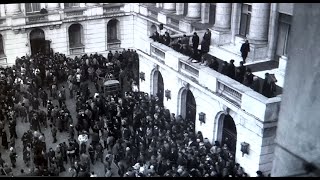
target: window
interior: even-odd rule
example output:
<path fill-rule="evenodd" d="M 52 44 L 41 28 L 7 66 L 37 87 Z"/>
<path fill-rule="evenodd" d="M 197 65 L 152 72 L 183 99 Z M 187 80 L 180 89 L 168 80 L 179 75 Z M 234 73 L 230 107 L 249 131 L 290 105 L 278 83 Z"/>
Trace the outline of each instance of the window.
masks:
<path fill-rule="evenodd" d="M 81 47 L 83 46 L 82 39 L 82 25 L 78 24 L 74 24 L 70 26 L 68 31 L 69 37 L 69 42 L 70 48 Z"/>
<path fill-rule="evenodd" d="M 4 57 L 5 56 L 3 42 L 3 37 L 0 33 L 0 57 Z"/>
<path fill-rule="evenodd" d="M 27 13 L 40 12 L 41 7 L 40 3 L 26 3 L 25 5 L 26 11 Z"/>
<path fill-rule="evenodd" d="M 278 56 L 287 55 L 287 47 L 289 36 L 290 31 L 291 27 L 292 16 L 286 14 L 280 13 L 279 14 L 279 24 L 277 44 L 276 55 Z"/>
<path fill-rule="evenodd" d="M 111 42 L 119 41 L 118 30 L 119 21 L 115 19 L 111 20 L 110 20 L 107 25 L 107 41 L 108 43 Z"/>
<path fill-rule="evenodd" d="M 64 8 L 69 8 L 76 7 L 80 7 L 80 3 L 64 3 Z"/>
<path fill-rule="evenodd" d="M 252 6 L 249 4 L 242 4 L 241 11 L 240 24 L 239 35 L 244 36 L 246 37 L 249 32 L 250 23 L 251 17 L 251 12 Z"/>

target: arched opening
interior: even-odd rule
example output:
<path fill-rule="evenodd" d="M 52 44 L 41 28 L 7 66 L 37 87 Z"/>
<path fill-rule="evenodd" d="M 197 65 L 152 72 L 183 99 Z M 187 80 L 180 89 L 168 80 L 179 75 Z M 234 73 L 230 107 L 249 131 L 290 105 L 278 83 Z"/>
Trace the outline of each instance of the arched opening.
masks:
<path fill-rule="evenodd" d="M 163 78 L 160 72 L 161 71 L 156 70 L 153 77 L 154 78 L 153 81 L 154 83 L 153 88 L 154 86 L 153 91 L 154 93 L 159 99 L 160 104 L 163 105 L 164 93 L 164 87 Z"/>
<path fill-rule="evenodd" d="M 43 30 L 38 28 L 33 30 L 30 33 L 30 39 L 31 53 L 32 55 L 37 53 L 41 53 L 45 54 L 46 53 L 46 49 L 49 48 L 50 50 L 50 47 L 47 47 L 48 45 L 45 39 L 45 34 Z"/>
<path fill-rule="evenodd" d="M 3 37 L 0 33 L 0 58 L 3 57 L 5 57 L 4 45 L 3 38 Z"/>
<path fill-rule="evenodd" d="M 181 109 L 180 114 L 186 121 L 186 123 L 190 123 L 194 125 L 193 129 L 194 128 L 195 129 L 196 111 L 196 102 L 192 92 L 188 89 L 184 89 L 182 93 L 181 94 Z"/>
<path fill-rule="evenodd" d="M 219 118 L 218 125 L 218 130 L 217 139 L 221 144 L 222 147 L 225 143 L 232 154 L 233 152 L 234 158 L 235 156 L 237 139 L 237 131 L 236 126 L 233 119 L 230 115 L 226 114 L 221 114 Z"/>
<path fill-rule="evenodd" d="M 83 44 L 83 28 L 81 24 L 73 24 L 69 27 L 68 31 L 69 39 L 69 47 L 72 48 L 81 47 L 85 46 Z"/>
<path fill-rule="evenodd" d="M 113 19 L 109 21 L 107 25 L 107 43 L 111 43 L 120 42 L 119 25 L 119 21 L 117 19 Z"/>

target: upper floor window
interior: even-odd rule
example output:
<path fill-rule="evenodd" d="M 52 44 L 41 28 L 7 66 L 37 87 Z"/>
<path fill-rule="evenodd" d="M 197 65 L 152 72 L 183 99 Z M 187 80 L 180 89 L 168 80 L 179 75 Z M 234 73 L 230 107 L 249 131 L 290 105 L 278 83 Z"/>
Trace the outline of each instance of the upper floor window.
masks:
<path fill-rule="evenodd" d="M 80 3 L 64 3 L 64 8 L 69 8 L 76 7 L 80 7 Z"/>
<path fill-rule="evenodd" d="M 80 47 L 84 46 L 83 43 L 83 29 L 82 25 L 78 24 L 73 24 L 69 27 L 68 31 L 69 37 L 69 44 L 70 48 Z"/>
<path fill-rule="evenodd" d="M 241 11 L 240 24 L 239 35 L 244 36 L 246 37 L 249 32 L 251 16 L 252 8 L 253 7 L 249 4 L 242 4 Z"/>
<path fill-rule="evenodd" d="M 111 20 L 110 20 L 107 25 L 107 40 L 108 44 L 110 42 L 118 41 L 120 40 L 119 35 L 119 21 L 115 19 Z"/>
<path fill-rule="evenodd" d="M 40 3 L 27 3 L 26 2 L 25 7 L 27 13 L 40 12 L 41 8 L 41 7 Z"/>

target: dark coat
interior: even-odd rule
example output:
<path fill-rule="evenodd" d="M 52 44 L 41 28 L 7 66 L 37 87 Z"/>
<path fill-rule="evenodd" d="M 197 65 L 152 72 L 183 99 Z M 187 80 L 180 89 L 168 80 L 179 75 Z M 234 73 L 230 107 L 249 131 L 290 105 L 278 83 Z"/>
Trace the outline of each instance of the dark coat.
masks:
<path fill-rule="evenodd" d="M 199 41 L 199 36 L 197 35 L 193 35 L 192 39 L 192 43 L 193 49 L 198 49 Z"/>
<path fill-rule="evenodd" d="M 240 49 L 241 53 L 241 56 L 244 58 L 246 58 L 248 54 L 249 51 L 250 53 L 250 44 L 248 43 L 243 43 Z"/>

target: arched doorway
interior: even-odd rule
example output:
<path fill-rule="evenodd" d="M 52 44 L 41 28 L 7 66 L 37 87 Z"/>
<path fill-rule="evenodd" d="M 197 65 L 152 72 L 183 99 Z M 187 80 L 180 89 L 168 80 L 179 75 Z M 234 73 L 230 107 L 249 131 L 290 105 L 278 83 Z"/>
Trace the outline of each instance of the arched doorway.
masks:
<path fill-rule="evenodd" d="M 219 127 L 218 132 L 219 130 L 217 140 L 220 142 L 222 147 L 224 144 L 227 144 L 228 148 L 230 151 L 234 156 L 235 157 L 236 148 L 237 138 L 237 133 L 236 126 L 232 117 L 228 114 L 221 114 L 221 116 L 219 118 Z"/>
<path fill-rule="evenodd" d="M 156 70 L 154 74 L 154 81 L 153 79 L 154 85 L 154 90 L 153 88 L 154 93 L 159 99 L 160 104 L 163 106 L 164 92 L 164 87 L 163 78 L 160 72 L 161 71 Z"/>
<path fill-rule="evenodd" d="M 43 30 L 38 28 L 33 30 L 30 33 L 30 38 L 31 54 L 35 54 L 39 52 L 45 54 L 46 54 L 49 49 L 50 51 L 50 45 L 49 41 L 46 41 L 45 38 L 45 34 Z"/>
<path fill-rule="evenodd" d="M 196 102 L 192 92 L 188 89 L 183 89 L 181 94 L 181 98 L 180 103 L 181 101 L 181 107 L 180 114 L 186 121 L 186 123 L 194 125 L 193 126 L 193 130 L 195 130 L 196 111 Z"/>
<path fill-rule="evenodd" d="M 189 90 L 187 90 L 186 97 L 186 114 L 185 118 L 187 121 L 188 122 L 193 122 L 191 123 L 195 124 L 196 116 L 196 102 L 192 92 Z M 195 128 L 194 126 L 193 128 Z"/>

